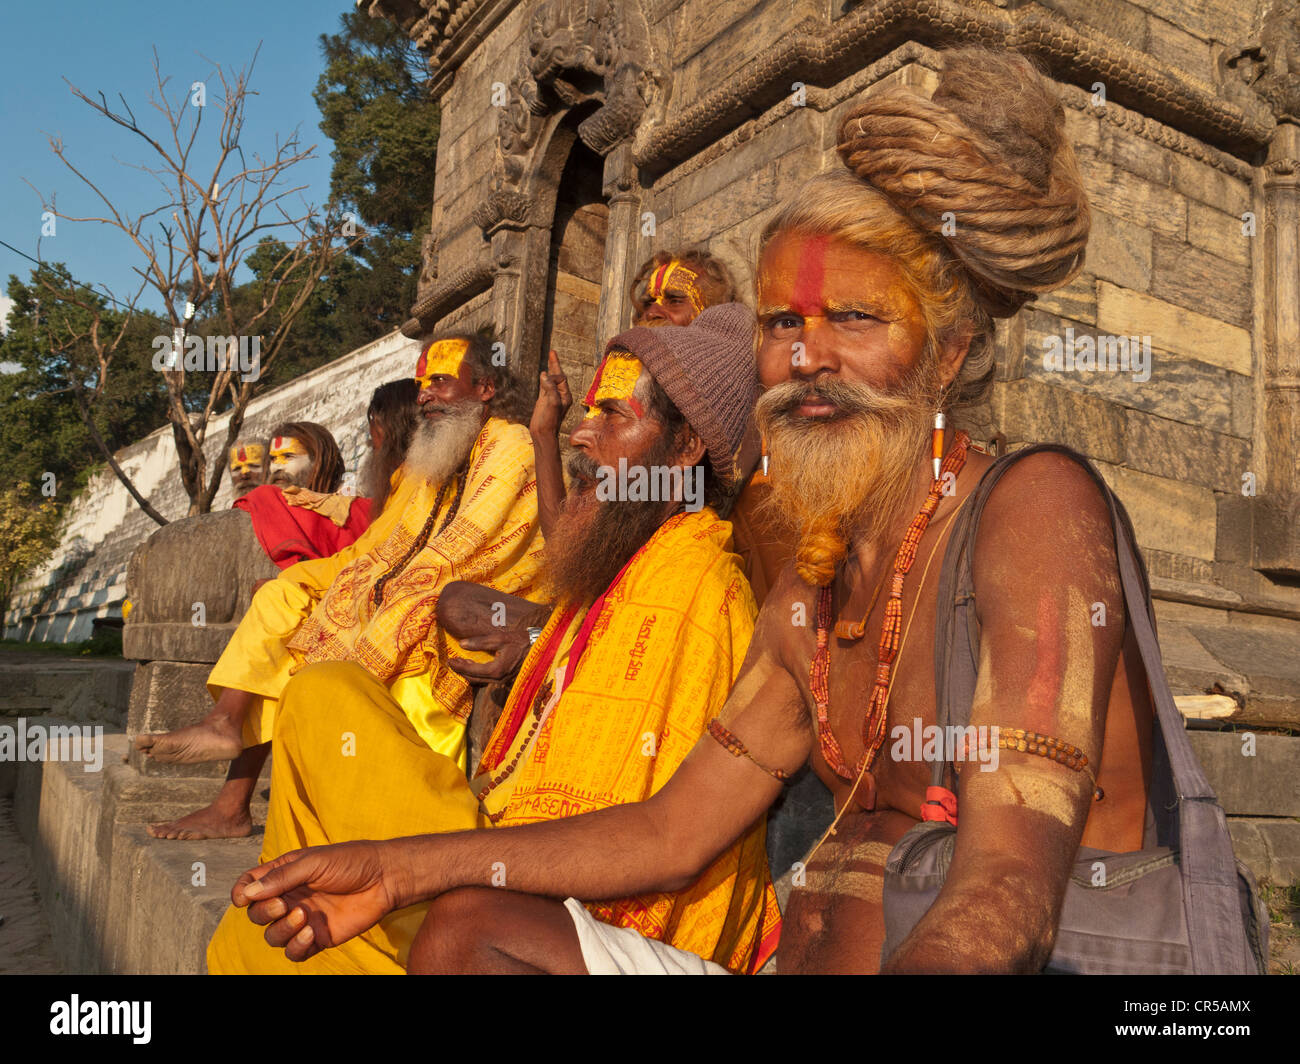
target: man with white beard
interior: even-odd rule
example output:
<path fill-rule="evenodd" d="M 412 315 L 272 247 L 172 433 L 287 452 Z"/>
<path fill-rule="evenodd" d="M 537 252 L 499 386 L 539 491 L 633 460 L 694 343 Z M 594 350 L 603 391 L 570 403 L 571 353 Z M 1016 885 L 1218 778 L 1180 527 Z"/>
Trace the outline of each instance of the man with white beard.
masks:
<path fill-rule="evenodd" d="M 226 784 L 211 806 L 153 830 L 155 836 L 184 839 L 246 836 L 252 831 L 248 805 L 270 745 L 277 702 L 292 673 L 307 663 L 353 661 L 387 686 L 423 742 L 465 767 L 465 725 L 473 702 L 469 684 L 446 664 L 461 651 L 436 624 L 435 610 L 443 585 L 454 580 L 477 582 L 514 595 L 529 596 L 540 562 L 533 451 L 527 427 L 518 421 L 516 393 L 507 369 L 493 364 L 491 341 L 477 334 L 435 336 L 423 348 L 415 373 L 421 417 L 385 507 L 362 537 L 338 554 L 293 565 L 256 592 L 249 609 L 208 679 L 216 705 L 200 723 L 165 734 L 137 736 L 136 747 L 159 761 L 181 763 L 234 759 Z"/>

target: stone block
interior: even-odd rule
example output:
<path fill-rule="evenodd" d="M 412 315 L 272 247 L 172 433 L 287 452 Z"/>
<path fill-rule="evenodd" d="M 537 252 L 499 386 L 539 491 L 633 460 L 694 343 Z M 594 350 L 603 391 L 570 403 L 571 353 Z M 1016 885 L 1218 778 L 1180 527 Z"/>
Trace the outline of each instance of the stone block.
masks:
<path fill-rule="evenodd" d="M 1216 251 L 1205 251 L 1180 240 L 1175 240 L 1156 234 L 1154 238 L 1154 265 L 1150 291 L 1152 296 L 1248 330 L 1254 316 L 1249 266 L 1230 261 Z"/>
<path fill-rule="evenodd" d="M 997 428 L 1014 442 L 1054 442 L 1063 443 L 1101 461 L 1118 462 L 1122 453 L 1122 413 L 1110 404 L 1081 392 L 1037 381 L 995 382 L 992 405 Z"/>
<path fill-rule="evenodd" d="M 164 732 L 196 723 L 211 709 L 212 700 L 204 685 L 212 667 L 206 664 L 152 660 L 139 666 L 132 689 L 128 722 L 128 734 Z M 209 778 L 226 775 L 227 763 L 223 762 L 190 765 L 162 764 L 143 757 L 131 747 L 129 764 L 144 776 L 154 778 Z"/>
<path fill-rule="evenodd" d="M 1152 271 L 1152 235 L 1150 231 L 1123 221 L 1101 210 L 1092 210 L 1091 227 L 1084 273 L 1110 282 L 1120 287 L 1141 291 L 1149 290 Z M 1096 322 L 1096 294 L 1094 288 L 1092 324 Z"/>
<path fill-rule="evenodd" d="M 1131 409 L 1124 411 L 1125 464 L 1132 468 L 1187 483 L 1203 485 L 1219 492 L 1240 492 L 1242 474 L 1249 465 L 1249 446 L 1247 441 L 1176 421 Z"/>
<path fill-rule="evenodd" d="M 1140 545 L 1209 561 L 1213 559 L 1216 518 L 1214 495 L 1209 489 L 1098 462 L 1099 471 L 1124 504 L 1133 522 Z"/>
<path fill-rule="evenodd" d="M 1100 126 L 1097 156 L 1124 171 L 1157 186 L 1169 186 L 1171 178 L 1171 151 L 1139 135 L 1111 122 L 1103 121 Z"/>
<path fill-rule="evenodd" d="M 1054 315 L 1066 321 L 1092 326 L 1096 323 L 1097 303 L 1095 281 L 1086 273 L 1082 273 L 1066 286 L 1053 292 L 1037 295 L 1031 305 L 1033 309 L 1041 313 Z"/>
<path fill-rule="evenodd" d="M 1246 675 L 1252 692 L 1259 695 L 1294 698 L 1300 695 L 1300 660 L 1294 630 L 1289 626 L 1279 629 L 1262 625 L 1248 624 L 1243 622 L 1214 627 L 1192 627 L 1192 632 L 1213 655 Z M 1294 750 L 1300 755 L 1300 745 Z"/>
<path fill-rule="evenodd" d="M 1249 868 L 1257 882 L 1270 877 L 1269 854 L 1267 845 L 1259 829 L 1257 819 L 1230 816 L 1226 819 L 1235 857 Z"/>
<path fill-rule="evenodd" d="M 1081 23 L 1101 32 L 1113 39 L 1140 50 L 1145 45 L 1147 30 L 1147 18 L 1142 8 L 1125 0 L 1040 0 L 1043 6 L 1058 13 L 1068 23 Z"/>
<path fill-rule="evenodd" d="M 1240 266 L 1248 266 L 1256 237 L 1243 235 L 1241 218 L 1190 199 L 1187 205 L 1188 213 L 1187 241 L 1198 248 Z"/>
<path fill-rule="evenodd" d="M 1224 811 L 1231 815 L 1270 816 L 1300 816 L 1300 773 L 1295 772 L 1300 760 L 1300 737 L 1260 734 L 1249 732 L 1225 732 L 1190 730 L 1187 734 Z M 1253 744 L 1254 754 L 1247 756 Z"/>
<path fill-rule="evenodd" d="M 1238 374 L 1229 374 L 1231 401 L 1231 422 L 1229 430 L 1233 435 L 1246 439 L 1253 439 L 1256 386 L 1255 378 Z"/>
<path fill-rule="evenodd" d="M 279 569 L 271 562 L 254 535 L 250 517 L 245 511 L 232 509 L 175 521 L 157 530 L 132 555 L 127 576 L 127 593 L 133 604 L 131 619 L 124 630 L 124 651 L 129 642 L 134 652 L 126 654 L 180 660 L 216 660 L 188 657 L 183 653 L 149 652 L 143 626 L 172 625 L 202 633 L 204 629 L 237 624 L 249 606 L 256 581 L 277 577 Z M 173 633 L 171 637 L 194 652 L 212 636 Z M 149 634 L 162 638 L 161 629 Z"/>
<path fill-rule="evenodd" d="M 1136 227 L 1182 239 L 1186 232 L 1186 201 L 1182 196 L 1171 194 L 1169 187 L 1159 187 L 1101 158 L 1084 167 L 1083 177 L 1090 204 Z"/>
<path fill-rule="evenodd" d="M 1252 545 L 1252 500 L 1236 492 L 1230 492 L 1217 498 L 1216 544 L 1218 561 L 1249 565 L 1251 561 Z"/>
<path fill-rule="evenodd" d="M 1246 329 L 1145 294 L 1117 287 L 1104 281 L 1098 281 L 1098 330 L 1115 335 L 1151 336 L 1152 347 L 1207 362 L 1239 374 L 1250 375 L 1253 367 L 1252 336 Z"/>
<path fill-rule="evenodd" d="M 1147 50 L 1150 55 L 1174 69 L 1206 83 L 1213 83 L 1216 73 L 1211 48 L 1208 42 L 1191 34 L 1162 18 L 1153 15 L 1148 18 Z"/>
<path fill-rule="evenodd" d="M 1177 192 L 1191 200 L 1201 202 L 1238 218 L 1251 209 L 1251 189 L 1248 181 L 1242 181 L 1208 164 L 1175 152 L 1171 157 L 1173 185 Z"/>
<path fill-rule="evenodd" d="M 1256 821 L 1256 826 L 1269 854 L 1269 878 L 1276 883 L 1293 883 L 1300 879 L 1300 822 L 1292 819 L 1288 820 L 1272 818 Z"/>
<path fill-rule="evenodd" d="M 1145 0 L 1143 6 L 1154 15 L 1202 40 L 1229 43 L 1247 38 L 1253 27 L 1254 12 L 1250 4 L 1207 4 L 1202 0 Z"/>

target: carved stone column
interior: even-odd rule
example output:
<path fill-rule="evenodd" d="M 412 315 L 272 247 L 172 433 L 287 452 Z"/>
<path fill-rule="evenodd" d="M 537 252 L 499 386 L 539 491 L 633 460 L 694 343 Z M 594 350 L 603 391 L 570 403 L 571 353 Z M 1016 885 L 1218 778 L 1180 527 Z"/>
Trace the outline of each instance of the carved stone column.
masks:
<path fill-rule="evenodd" d="M 1300 575 L 1300 127 L 1289 122 L 1280 123 L 1271 141 L 1264 185 L 1266 275 L 1268 279 L 1268 312 L 1262 372 L 1264 377 L 1263 436 L 1267 465 L 1264 492 L 1257 498 L 1253 542 L 1253 567 L 1272 574 Z"/>
<path fill-rule="evenodd" d="M 614 148 L 606 158 L 602 193 L 609 203 L 609 215 L 604 254 L 604 266 L 600 303 L 597 320 L 597 339 L 602 348 L 607 340 L 625 330 L 630 324 L 632 309 L 626 295 L 634 270 L 630 257 L 633 240 L 640 222 L 641 199 L 630 142 L 625 141 Z"/>

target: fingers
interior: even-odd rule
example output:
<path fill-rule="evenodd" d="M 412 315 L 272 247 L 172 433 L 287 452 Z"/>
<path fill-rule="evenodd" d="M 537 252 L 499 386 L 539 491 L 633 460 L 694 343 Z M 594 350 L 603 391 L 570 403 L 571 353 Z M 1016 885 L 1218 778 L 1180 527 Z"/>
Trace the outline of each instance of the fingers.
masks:
<path fill-rule="evenodd" d="M 483 664 L 468 659 L 448 658 L 448 665 L 457 673 L 468 680 L 487 681 L 495 681 L 503 678 L 509 673 L 495 660 Z"/>
<path fill-rule="evenodd" d="M 307 883 L 316 870 L 317 862 L 309 856 L 309 851 L 298 850 L 288 853 L 268 863 L 245 873 L 237 882 L 232 892 L 232 903 L 238 907 L 243 907 L 253 900 L 267 900 Z"/>
<path fill-rule="evenodd" d="M 288 960 L 301 963 L 322 950 L 322 946 L 317 940 L 316 929 L 307 921 L 311 920 L 324 926 L 324 917 L 318 913 L 311 913 L 310 918 L 303 907 L 297 906 L 286 917 L 267 927 L 264 937 L 269 946 L 284 950 Z"/>
<path fill-rule="evenodd" d="M 265 941 L 274 948 L 285 948 L 307 924 L 306 910 L 301 906 L 296 906 L 285 916 L 267 925 L 264 934 Z"/>
<path fill-rule="evenodd" d="M 556 350 L 551 350 L 548 354 L 548 373 L 553 377 L 563 378 L 564 374 Z"/>

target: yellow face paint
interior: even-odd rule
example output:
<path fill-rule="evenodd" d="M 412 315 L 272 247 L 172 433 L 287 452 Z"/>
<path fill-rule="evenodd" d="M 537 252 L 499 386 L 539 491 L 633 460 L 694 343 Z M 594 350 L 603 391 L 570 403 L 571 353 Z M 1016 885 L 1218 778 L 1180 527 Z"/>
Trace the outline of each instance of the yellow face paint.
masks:
<path fill-rule="evenodd" d="M 645 415 L 641 405 L 632 395 L 644 367 L 639 359 L 625 352 L 612 352 L 603 361 L 583 402 L 588 408 L 586 418 L 592 418 L 600 414 L 599 403 L 609 400 L 622 400 L 628 402 L 638 418 Z"/>
<path fill-rule="evenodd" d="M 686 267 L 678 260 L 674 260 L 657 268 L 649 277 L 643 298 L 646 305 L 653 303 L 664 306 L 667 293 L 675 293 L 685 295 L 697 315 L 705 309 L 705 301 L 697 283 L 699 277 L 698 273 Z"/>
<path fill-rule="evenodd" d="M 229 457 L 229 467 L 232 475 L 238 475 L 254 471 L 261 468 L 264 455 L 262 446 L 258 444 L 248 444 L 246 445 L 231 447 Z"/>
<path fill-rule="evenodd" d="M 270 451 L 270 459 L 271 465 L 284 465 L 291 461 L 294 456 L 309 457 L 309 453 L 298 439 L 291 437 L 277 437 L 273 438 Z"/>
<path fill-rule="evenodd" d="M 443 376 L 458 377 L 461 366 L 468 351 L 468 342 L 462 339 L 446 339 L 432 343 L 421 355 L 416 367 L 415 380 L 421 389 L 429 387 L 435 376 Z"/>

